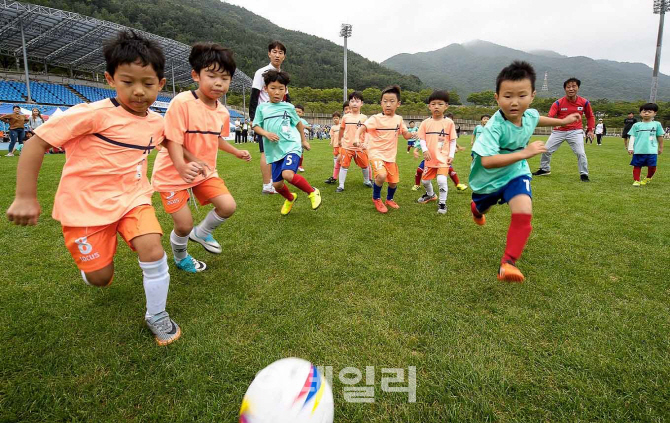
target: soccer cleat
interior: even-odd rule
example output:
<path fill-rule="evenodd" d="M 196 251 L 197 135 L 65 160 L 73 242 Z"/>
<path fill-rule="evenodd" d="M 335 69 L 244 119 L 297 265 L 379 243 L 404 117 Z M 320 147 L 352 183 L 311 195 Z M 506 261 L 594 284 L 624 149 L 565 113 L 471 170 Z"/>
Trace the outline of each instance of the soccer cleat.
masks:
<path fill-rule="evenodd" d="M 281 209 L 281 215 L 288 215 L 292 209 L 293 205 L 295 202 L 297 198 L 297 194 L 296 193 L 292 193 L 293 197 L 293 201 L 285 200 L 285 201 Z"/>
<path fill-rule="evenodd" d="M 471 202 L 471 211 L 473 218 L 474 221 L 477 225 L 482 226 L 486 223 L 486 219 L 484 214 L 479 213 L 479 218 L 476 214 L 476 212 L 478 213 L 477 209 L 474 202 L 475 201 Z"/>
<path fill-rule="evenodd" d="M 6 154 L 5 158 L 6 157 L 14 157 L 14 154 L 10 152 L 11 153 Z"/>
<path fill-rule="evenodd" d="M 580 180 L 583 182 L 590 182 L 589 176 L 587 174 L 583 174 L 581 175 L 580 176 Z"/>
<path fill-rule="evenodd" d="M 277 192 L 274 187 L 271 186 L 269 189 L 265 189 L 265 187 L 262 191 L 262 194 L 268 194 L 266 195 L 273 194 L 277 194 Z"/>
<path fill-rule="evenodd" d="M 414 185 L 411 190 L 413 191 L 417 191 L 420 187 L 419 185 Z"/>
<path fill-rule="evenodd" d="M 437 196 L 435 195 L 429 196 L 431 195 L 425 194 L 424 194 L 416 201 L 421 204 L 425 204 L 432 201 L 437 201 Z"/>
<path fill-rule="evenodd" d="M 204 271 L 206 269 L 206 265 L 204 262 L 194 259 L 190 254 L 179 262 L 175 258 L 175 263 L 178 269 L 183 270 L 189 273 L 196 273 Z"/>
<path fill-rule="evenodd" d="M 381 199 L 373 199 L 373 202 L 377 211 L 384 214 L 387 213 L 388 209 L 387 208 L 384 204 Z"/>
<path fill-rule="evenodd" d="M 510 262 L 506 262 L 501 264 L 498 274 L 497 279 L 501 281 L 512 282 L 522 282 L 526 279 L 524 276 L 516 266 Z"/>
<path fill-rule="evenodd" d="M 456 189 L 459 191 L 462 191 L 467 190 L 468 186 L 462 183 L 456 185 Z"/>
<path fill-rule="evenodd" d="M 633 187 L 640 187 L 642 185 L 640 181 L 634 181 L 633 183 Z"/>
<path fill-rule="evenodd" d="M 329 184 L 333 184 L 337 182 L 337 179 L 336 179 L 331 176 L 332 177 L 330 177 L 325 181 L 324 182 L 324 183 Z"/>
<path fill-rule="evenodd" d="M 369 179 L 368 181 L 364 181 L 364 185 L 369 188 L 372 188 L 373 186 L 372 182 Z"/>
<path fill-rule="evenodd" d="M 319 190 L 315 188 L 313 192 L 308 195 L 308 197 L 310 200 L 312 209 L 315 210 L 319 208 L 322 202 L 321 195 Z"/>
<path fill-rule="evenodd" d="M 340 193 L 344 191 L 344 188 L 338 186 L 338 187 L 335 192 L 338 193 Z"/>
<path fill-rule="evenodd" d="M 651 183 L 652 179 L 647 177 L 640 181 L 641 186 L 642 185 L 646 185 Z"/>
<path fill-rule="evenodd" d="M 305 169 L 304 168 L 300 166 L 298 169 L 299 172 L 305 172 Z"/>
<path fill-rule="evenodd" d="M 398 209 L 401 207 L 392 199 L 388 199 L 385 201 L 385 205 L 389 207 L 389 208 Z"/>
<path fill-rule="evenodd" d="M 551 172 L 550 171 L 546 171 L 540 168 L 540 169 L 536 170 L 538 171 L 532 173 L 532 175 L 537 176 L 545 176 L 551 174 Z"/>
<path fill-rule="evenodd" d="M 189 235 L 189 239 L 196 242 L 200 244 L 209 252 L 215 254 L 220 254 L 222 251 L 220 244 L 215 240 L 211 234 L 208 235 L 204 238 L 197 236 L 196 231 L 197 227 L 194 227 Z"/>
<path fill-rule="evenodd" d="M 440 214 L 446 214 L 447 212 L 447 208 L 446 204 L 439 204 L 438 206 L 437 213 Z"/>
<path fill-rule="evenodd" d="M 144 320 L 146 321 L 147 326 L 153 334 L 158 345 L 165 346 L 179 339 L 181 335 L 181 328 L 171 319 L 166 311 L 164 311 Z"/>

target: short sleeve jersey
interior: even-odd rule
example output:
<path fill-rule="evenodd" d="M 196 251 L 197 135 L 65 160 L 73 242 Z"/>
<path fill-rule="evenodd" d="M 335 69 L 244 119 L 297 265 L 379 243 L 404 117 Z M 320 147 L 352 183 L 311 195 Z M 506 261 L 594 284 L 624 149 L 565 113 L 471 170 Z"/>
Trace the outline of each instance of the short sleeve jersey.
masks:
<path fill-rule="evenodd" d="M 259 105 L 270 101 L 268 92 L 263 89 L 265 85 L 263 75 L 266 71 L 271 70 L 281 70 L 276 68 L 270 63 L 264 67 L 257 70 L 254 76 L 252 83 L 252 89 L 256 89 L 260 90 L 258 102 Z M 288 96 L 288 87 L 286 93 Z"/>
<path fill-rule="evenodd" d="M 403 118 L 399 115 L 387 116 L 381 113 L 376 114 L 369 118 L 364 122 L 367 132 L 371 136 L 367 142 L 368 146 L 368 156 L 370 160 L 382 160 L 386 162 L 395 162 L 397 153 L 398 136 L 407 131 Z"/>
<path fill-rule="evenodd" d="M 339 137 L 340 128 L 338 123 L 338 125 L 332 125 L 330 131 L 330 136 L 332 144 L 332 146 L 336 148 L 340 146 Z"/>
<path fill-rule="evenodd" d="M 664 131 L 660 122 L 655 121 L 647 122 L 643 122 L 641 121 L 634 124 L 628 134 L 632 137 L 634 137 L 634 154 L 658 154 L 658 141 L 657 137 L 661 137 L 664 135 Z"/>
<path fill-rule="evenodd" d="M 480 124 L 479 124 L 474 128 L 473 132 L 474 138 L 475 136 L 475 141 L 480 137 L 483 131 L 484 127 Z"/>
<path fill-rule="evenodd" d="M 157 192 L 168 192 L 186 189 L 198 185 L 207 179 L 219 176 L 216 169 L 219 137 L 227 137 L 230 132 L 230 115 L 225 106 L 218 102 L 215 108 L 209 107 L 199 99 L 195 91 L 181 92 L 172 100 L 165 115 L 165 138 L 170 141 L 181 145 L 192 154 L 205 162 L 209 167 L 207 175 L 199 175 L 190 183 L 186 183 L 179 174 L 170 157 L 167 149 L 160 150 L 155 161 L 152 176 L 152 184 Z"/>
<path fill-rule="evenodd" d="M 425 166 L 429 168 L 440 168 L 449 167 L 447 160 L 450 155 L 450 146 L 452 141 L 457 139 L 456 129 L 453 121 L 447 117 L 439 120 L 435 120 L 431 117 L 423 121 L 420 126 L 418 132 L 419 139 L 426 141 L 427 148 L 430 153 L 432 160 L 425 162 Z"/>
<path fill-rule="evenodd" d="M 268 102 L 258 106 L 255 116 L 253 126 L 259 126 L 269 132 L 279 135 L 279 141 L 275 142 L 264 138 L 264 147 L 266 158 L 266 162 L 270 164 L 284 158 L 289 154 L 302 154 L 302 147 L 300 134 L 296 127 L 301 120 L 297 114 L 293 105 L 286 102 L 272 103 Z"/>
<path fill-rule="evenodd" d="M 482 166 L 481 157 L 513 153 L 525 149 L 539 121 L 540 114 L 534 109 L 527 109 L 522 116 L 522 123 L 520 127 L 513 124 L 507 120 L 501 110 L 497 111 L 487 123 L 481 135 L 474 144 L 472 150 L 473 158 L 469 180 L 471 188 L 476 194 L 486 194 L 498 191 L 515 178 L 524 175 L 531 176 L 529 165 L 526 160 L 521 160 L 503 167 L 487 169 Z"/>
<path fill-rule="evenodd" d="M 353 146 L 355 136 L 357 129 L 369 118 L 363 114 L 354 115 L 349 113 L 343 116 L 340 125 L 340 146 L 347 150 L 358 151 L 362 150 L 362 146 L 356 147 Z"/>
<path fill-rule="evenodd" d="M 408 128 L 407 131 L 413 134 L 418 132 L 419 128 L 415 126 L 415 127 Z"/>
<path fill-rule="evenodd" d="M 163 141 L 163 118 L 157 113 L 149 111 L 146 116 L 137 116 L 127 111 L 114 99 L 107 99 L 96 102 L 76 105 L 63 114 L 51 118 L 34 131 L 38 136 L 54 147 L 63 147 L 66 152 L 66 160 L 54 202 L 52 217 L 64 226 L 83 227 L 107 225 L 116 222 L 135 207 L 151 203 L 152 188 L 147 177 L 147 158 L 151 150 Z"/>

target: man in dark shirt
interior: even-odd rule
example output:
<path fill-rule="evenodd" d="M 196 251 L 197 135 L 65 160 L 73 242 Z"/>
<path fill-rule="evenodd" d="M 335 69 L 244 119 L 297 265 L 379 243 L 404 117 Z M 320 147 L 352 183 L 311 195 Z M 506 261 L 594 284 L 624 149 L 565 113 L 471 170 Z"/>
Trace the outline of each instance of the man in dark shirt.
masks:
<path fill-rule="evenodd" d="M 633 112 L 629 112 L 627 117 L 624 121 L 624 126 L 622 136 L 623 140 L 624 138 L 624 143 L 626 151 L 628 151 L 628 143 L 629 135 L 628 133 L 632 127 L 637 121 L 638 120 L 634 118 L 634 114 Z"/>

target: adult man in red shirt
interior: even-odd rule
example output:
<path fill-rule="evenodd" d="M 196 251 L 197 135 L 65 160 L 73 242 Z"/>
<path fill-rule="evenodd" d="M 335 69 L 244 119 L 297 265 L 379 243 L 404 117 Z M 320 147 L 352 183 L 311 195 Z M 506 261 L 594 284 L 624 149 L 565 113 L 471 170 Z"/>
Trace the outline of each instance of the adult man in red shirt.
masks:
<path fill-rule="evenodd" d="M 551 156 L 559 147 L 566 140 L 578 158 L 578 164 L 581 181 L 589 183 L 588 164 L 584 148 L 584 133 L 582 127 L 582 121 L 580 120 L 569 125 L 553 128 L 552 133 L 546 143 L 547 152 L 542 154 L 540 168 L 532 174 L 538 176 L 551 174 L 550 169 Z M 586 99 L 577 95 L 581 82 L 578 78 L 570 78 L 564 82 L 564 88 L 566 95 L 552 104 L 548 117 L 553 117 L 561 119 L 573 113 L 578 113 L 581 115 L 586 115 L 587 121 L 587 136 L 592 138 L 595 124 L 595 118 L 589 101 Z"/>

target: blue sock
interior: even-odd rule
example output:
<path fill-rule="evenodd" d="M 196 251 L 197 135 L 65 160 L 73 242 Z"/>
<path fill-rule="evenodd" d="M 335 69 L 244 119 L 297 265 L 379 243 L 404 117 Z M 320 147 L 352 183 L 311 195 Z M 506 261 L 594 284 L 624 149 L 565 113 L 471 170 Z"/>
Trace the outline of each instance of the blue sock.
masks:
<path fill-rule="evenodd" d="M 397 187 L 393 188 L 392 189 L 389 185 L 387 193 L 387 200 L 393 200 L 394 195 L 397 189 Z"/>
<path fill-rule="evenodd" d="M 381 199 L 381 192 L 382 186 L 377 185 L 376 182 L 373 185 L 373 199 Z"/>

